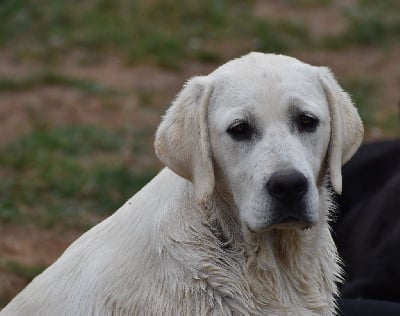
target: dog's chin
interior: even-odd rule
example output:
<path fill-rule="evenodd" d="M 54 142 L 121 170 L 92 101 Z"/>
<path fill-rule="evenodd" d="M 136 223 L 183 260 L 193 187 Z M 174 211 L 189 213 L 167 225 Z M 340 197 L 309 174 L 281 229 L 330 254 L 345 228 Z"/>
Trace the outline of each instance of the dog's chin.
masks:
<path fill-rule="evenodd" d="M 287 230 L 306 230 L 310 229 L 317 224 L 315 223 L 303 221 L 292 221 L 294 222 L 287 221 L 289 222 L 284 222 L 270 225 L 268 229 Z"/>
<path fill-rule="evenodd" d="M 317 221 L 306 219 L 300 219 L 292 217 L 288 217 L 277 221 L 273 221 L 262 225 L 247 225 L 248 230 L 253 233 L 261 233 L 269 231 L 278 230 L 309 230 L 317 224 Z"/>

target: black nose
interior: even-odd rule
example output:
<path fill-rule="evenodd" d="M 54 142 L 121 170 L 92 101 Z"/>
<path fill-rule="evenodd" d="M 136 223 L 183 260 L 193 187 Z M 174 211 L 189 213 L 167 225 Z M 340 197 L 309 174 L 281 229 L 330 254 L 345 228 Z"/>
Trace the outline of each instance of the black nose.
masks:
<path fill-rule="evenodd" d="M 271 196 L 280 201 L 286 203 L 292 203 L 300 200 L 304 196 L 307 191 L 308 187 L 307 179 L 305 177 L 302 173 L 295 169 L 285 169 L 274 172 L 270 178 L 267 183 L 267 190 Z"/>

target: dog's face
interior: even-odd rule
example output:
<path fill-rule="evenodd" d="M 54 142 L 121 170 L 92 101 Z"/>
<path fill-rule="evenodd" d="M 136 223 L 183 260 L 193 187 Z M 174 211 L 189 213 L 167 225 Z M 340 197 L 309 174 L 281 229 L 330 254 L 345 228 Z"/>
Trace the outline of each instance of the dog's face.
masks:
<path fill-rule="evenodd" d="M 231 194 L 239 210 L 241 219 L 250 229 L 257 231 L 277 225 L 283 227 L 297 225 L 304 227 L 317 223 L 319 215 L 319 194 L 317 185 L 321 185 L 320 173 L 323 169 L 330 136 L 330 120 L 328 103 L 322 88 L 318 83 L 318 72 L 310 66 L 301 63 L 274 65 L 260 63 L 256 65 L 233 65 L 215 73 L 215 88 L 209 104 L 208 117 L 212 154 L 214 159 L 217 178 L 221 178 Z"/>
<path fill-rule="evenodd" d="M 171 169 L 194 183 L 197 198 L 201 203 L 210 198 L 216 185 L 229 192 L 238 210 L 241 222 L 253 231 L 260 231 L 273 227 L 307 227 L 318 223 L 320 206 L 319 187 L 329 166 L 333 188 L 340 193 L 341 187 L 340 167 L 354 152 L 361 141 L 362 125 L 357 113 L 346 94 L 340 89 L 333 77 L 326 69 L 310 66 L 290 57 L 252 53 L 222 66 L 206 77 L 198 77 L 189 82 L 168 112 L 157 133 L 156 142 L 156 153 Z"/>

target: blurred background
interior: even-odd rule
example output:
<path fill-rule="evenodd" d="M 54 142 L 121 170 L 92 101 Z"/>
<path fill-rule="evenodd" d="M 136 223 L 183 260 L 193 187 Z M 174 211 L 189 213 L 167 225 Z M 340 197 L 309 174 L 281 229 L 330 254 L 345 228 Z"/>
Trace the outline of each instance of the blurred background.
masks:
<path fill-rule="evenodd" d="M 53 261 L 80 234 L 113 212 L 154 176 L 161 167 L 153 152 L 153 137 L 161 116 L 185 81 L 193 75 L 207 74 L 220 64 L 253 50 L 291 55 L 311 64 L 328 66 L 333 70 L 342 86 L 349 92 L 358 108 L 366 127 L 365 141 L 400 136 L 400 0 L 287 0 L 273 1 L 251 0 L 38 0 L 7 0 L 0 3 L 0 309 L 37 274 Z"/>

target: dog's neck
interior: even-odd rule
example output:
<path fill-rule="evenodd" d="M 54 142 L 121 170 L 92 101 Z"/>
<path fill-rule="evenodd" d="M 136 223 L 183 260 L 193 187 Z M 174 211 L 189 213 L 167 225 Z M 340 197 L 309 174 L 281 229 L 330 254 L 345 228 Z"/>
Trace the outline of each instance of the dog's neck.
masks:
<path fill-rule="evenodd" d="M 249 276 L 252 280 L 251 285 L 256 297 L 260 299 L 259 303 L 263 305 L 272 302 L 280 302 L 287 306 L 302 306 L 319 314 L 334 306 L 332 294 L 336 294 L 336 288 L 332 271 L 337 271 L 337 267 L 333 270 L 331 266 L 336 264 L 336 252 L 327 227 L 321 224 L 319 227 L 315 227 L 308 231 L 294 230 L 273 230 L 258 234 L 251 232 L 245 237 L 246 243 L 246 268 Z"/>
<path fill-rule="evenodd" d="M 335 275 L 333 271 L 340 271 L 337 261 L 337 255 L 335 246 L 331 237 L 327 220 L 328 215 L 326 210 L 330 209 L 328 199 L 322 199 L 326 205 L 322 205 L 320 222 L 309 230 L 293 229 L 271 229 L 267 231 L 256 233 L 242 226 L 238 218 L 238 211 L 228 194 L 217 192 L 214 196 L 214 201 L 207 211 L 210 228 L 215 237 L 220 241 L 220 245 L 232 254 L 236 252 L 238 260 L 242 261 L 244 271 L 257 305 L 272 308 L 271 302 L 280 302 L 280 311 L 283 306 L 302 306 L 308 311 L 312 311 L 321 315 L 334 309 L 334 296 L 337 292 L 335 282 L 340 279 L 340 275 Z M 325 191 L 320 194 L 327 194 Z"/>

